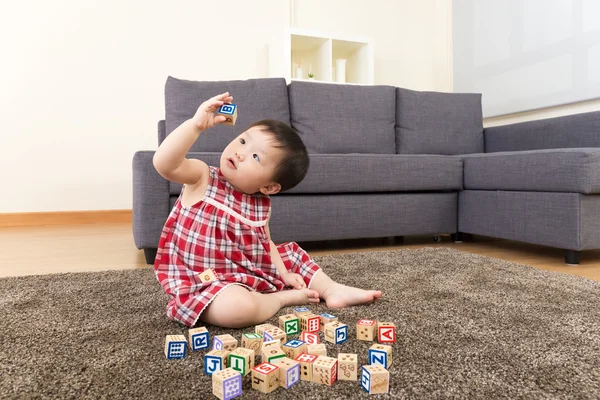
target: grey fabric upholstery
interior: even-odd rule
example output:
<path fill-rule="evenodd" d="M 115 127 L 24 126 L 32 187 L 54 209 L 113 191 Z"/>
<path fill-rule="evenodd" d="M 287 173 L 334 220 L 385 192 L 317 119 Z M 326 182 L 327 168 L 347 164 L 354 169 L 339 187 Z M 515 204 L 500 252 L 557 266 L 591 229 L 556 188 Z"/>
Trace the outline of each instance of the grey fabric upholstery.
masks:
<path fill-rule="evenodd" d="M 524 191 L 573 192 L 586 194 L 600 193 L 600 148 L 583 148 L 579 149 L 559 149 L 479 154 L 463 156 L 464 166 L 464 189 Z"/>
<path fill-rule="evenodd" d="M 484 133 L 485 139 L 485 152 L 533 150 L 537 149 L 570 148 L 600 147 L 600 111 L 599 111 L 552 118 L 487 128 Z"/>
<path fill-rule="evenodd" d="M 166 129 L 165 120 L 160 120 L 158 123 L 158 143 L 159 145 L 162 144 L 162 143 L 166 137 Z"/>
<path fill-rule="evenodd" d="M 289 86 L 290 109 L 292 126 L 296 129 L 307 147 L 308 151 L 312 153 L 394 153 L 395 139 L 394 135 L 395 113 L 395 88 L 388 86 L 363 86 L 328 84 L 294 81 Z"/>
<path fill-rule="evenodd" d="M 220 125 L 202 134 L 192 147 L 191 151 L 221 151 L 237 136 L 251 124 L 263 119 L 274 119 L 290 124 L 286 81 L 282 78 L 268 78 L 237 81 L 198 82 L 184 80 L 168 77 L 165 88 L 166 126 L 166 134 L 170 133 L 182 123 L 193 116 L 202 102 L 216 95 L 229 91 L 234 97 L 233 102 L 240 105 L 235 126 Z"/>
<path fill-rule="evenodd" d="M 481 94 L 422 92 L 397 88 L 396 110 L 396 148 L 398 154 L 440 154 L 451 155 L 483 152 L 483 132 L 481 98 Z"/>

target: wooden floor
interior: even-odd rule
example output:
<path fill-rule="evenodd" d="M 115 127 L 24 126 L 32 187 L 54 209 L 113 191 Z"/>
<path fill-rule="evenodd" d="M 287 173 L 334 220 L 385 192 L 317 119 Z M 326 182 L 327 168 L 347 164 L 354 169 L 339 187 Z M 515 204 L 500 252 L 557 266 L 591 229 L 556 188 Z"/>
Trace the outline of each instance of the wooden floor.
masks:
<path fill-rule="evenodd" d="M 146 267 L 143 251 L 137 250 L 134 244 L 131 223 L 112 223 L 110 224 L 34 227 L 0 228 L 0 276 L 13 276 L 67 272 L 97 271 Z M 432 236 L 419 236 L 417 237 L 406 237 L 401 244 L 399 240 L 387 239 L 357 240 L 316 243 L 300 243 L 312 256 L 361 251 L 378 251 L 390 249 L 404 249 L 428 247 L 449 247 L 464 251 L 533 266 L 542 269 L 583 276 L 600 281 L 600 250 L 582 252 L 580 266 L 568 266 L 564 264 L 563 252 L 558 249 L 476 236 L 473 240 L 462 243 L 453 243 L 449 237 L 443 237 L 442 243 L 434 243 Z"/>

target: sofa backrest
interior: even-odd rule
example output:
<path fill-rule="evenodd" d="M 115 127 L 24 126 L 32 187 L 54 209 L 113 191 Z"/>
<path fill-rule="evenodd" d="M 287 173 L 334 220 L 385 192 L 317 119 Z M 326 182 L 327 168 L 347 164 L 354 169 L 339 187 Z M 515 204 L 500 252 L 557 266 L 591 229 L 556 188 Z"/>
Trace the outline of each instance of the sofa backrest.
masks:
<path fill-rule="evenodd" d="M 292 81 L 288 87 L 290 106 L 290 116 L 292 125 L 298 132 L 310 153 L 366 153 L 395 154 L 395 136 L 394 132 L 395 116 L 395 88 L 390 86 L 365 86 L 330 84 L 310 82 Z"/>
<path fill-rule="evenodd" d="M 430 154 L 451 155 L 475 153 L 480 153 L 484 151 L 483 125 L 482 118 L 481 94 L 458 93 L 422 92 L 400 88 L 396 90 L 396 148 L 398 154 Z"/>
<path fill-rule="evenodd" d="M 182 123 L 193 116 L 202 102 L 216 95 L 229 91 L 234 98 L 232 102 L 241 104 L 235 126 L 220 125 L 201 135 L 192 147 L 190 151 L 220 152 L 237 136 L 251 124 L 262 119 L 274 119 L 290 124 L 288 93 L 285 78 L 268 78 L 230 81 L 191 81 L 174 78 L 169 76 L 165 86 L 165 130 L 167 136 Z M 159 136 L 159 145 L 162 140 Z"/>

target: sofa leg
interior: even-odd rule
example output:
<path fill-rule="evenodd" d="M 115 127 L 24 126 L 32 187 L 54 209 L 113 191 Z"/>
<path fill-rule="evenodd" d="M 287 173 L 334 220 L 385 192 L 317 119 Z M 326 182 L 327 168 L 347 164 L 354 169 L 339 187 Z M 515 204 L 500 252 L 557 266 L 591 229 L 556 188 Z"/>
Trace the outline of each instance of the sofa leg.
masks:
<path fill-rule="evenodd" d="M 146 263 L 150 265 L 153 265 L 156 257 L 157 252 L 157 248 L 145 248 L 144 250 L 145 260 L 146 258 Z"/>
<path fill-rule="evenodd" d="M 572 250 L 565 250 L 565 261 L 567 265 L 579 265 L 580 261 L 580 251 Z"/>
<path fill-rule="evenodd" d="M 462 243 L 463 241 L 463 233 L 461 232 L 458 232 L 451 234 L 452 241 L 455 243 Z"/>

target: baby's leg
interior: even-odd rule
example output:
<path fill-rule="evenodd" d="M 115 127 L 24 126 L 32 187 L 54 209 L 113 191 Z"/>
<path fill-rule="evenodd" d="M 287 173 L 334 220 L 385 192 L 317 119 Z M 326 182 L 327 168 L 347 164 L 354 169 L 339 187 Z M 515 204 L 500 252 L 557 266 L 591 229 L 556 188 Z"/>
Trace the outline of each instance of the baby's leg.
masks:
<path fill-rule="evenodd" d="M 318 292 L 320 297 L 324 300 L 329 308 L 340 308 L 355 305 L 371 303 L 381 297 L 381 291 L 375 290 L 365 290 L 340 284 L 334 281 L 321 270 L 313 278 L 310 288 Z"/>
<path fill-rule="evenodd" d="M 262 323 L 273 316 L 284 306 L 303 305 L 320 302 L 318 292 L 309 289 L 291 290 L 263 294 L 251 291 L 239 285 L 230 285 L 217 295 L 211 303 L 200 316 L 200 320 L 206 323 L 227 328 L 240 328 Z"/>

